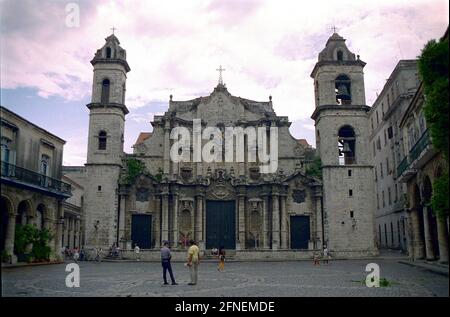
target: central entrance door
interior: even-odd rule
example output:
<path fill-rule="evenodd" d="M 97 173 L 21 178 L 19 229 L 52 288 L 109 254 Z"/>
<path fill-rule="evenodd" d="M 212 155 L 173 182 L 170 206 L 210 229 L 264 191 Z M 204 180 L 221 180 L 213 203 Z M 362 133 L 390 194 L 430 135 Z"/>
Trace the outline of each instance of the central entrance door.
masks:
<path fill-rule="evenodd" d="M 222 246 L 226 249 L 235 249 L 236 245 L 235 234 L 235 201 L 212 201 L 208 200 L 206 203 L 206 249 L 218 248 Z"/>
<path fill-rule="evenodd" d="M 136 243 L 141 249 L 151 249 L 151 237 L 152 219 L 152 215 L 140 214 L 132 214 L 131 235 L 131 239 L 133 243 L 133 247 Z"/>

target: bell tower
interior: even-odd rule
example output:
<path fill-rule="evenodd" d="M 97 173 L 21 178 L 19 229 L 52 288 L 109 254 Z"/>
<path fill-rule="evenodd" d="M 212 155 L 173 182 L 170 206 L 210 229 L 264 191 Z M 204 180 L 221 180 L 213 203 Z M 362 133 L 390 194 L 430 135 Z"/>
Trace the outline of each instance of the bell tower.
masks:
<path fill-rule="evenodd" d="M 130 68 L 126 60 L 126 51 L 119 46 L 120 42 L 113 33 L 105 39 L 106 42 L 102 48 L 98 50 L 91 62 L 94 68 L 93 73 L 92 95 L 91 102 L 86 106 L 89 110 L 89 130 L 87 156 L 86 173 L 87 178 L 84 201 L 86 218 L 85 231 L 85 243 L 87 247 L 110 247 L 116 240 L 118 213 L 118 181 L 122 166 L 125 116 L 128 112 L 125 102 L 126 78 Z"/>
<path fill-rule="evenodd" d="M 348 49 L 345 43 L 345 39 L 335 32 L 328 40 L 324 48 L 319 54 L 318 60 L 310 76 L 314 79 L 315 97 L 315 110 L 311 118 L 315 120 L 316 146 L 322 162 L 324 226 L 324 243 L 334 254 L 350 257 L 369 256 L 376 254 L 375 241 L 374 208 L 375 204 L 374 193 L 373 165 L 369 149 L 369 130 L 368 113 L 370 109 L 366 104 L 365 98 L 363 69 L 366 63 Z"/>

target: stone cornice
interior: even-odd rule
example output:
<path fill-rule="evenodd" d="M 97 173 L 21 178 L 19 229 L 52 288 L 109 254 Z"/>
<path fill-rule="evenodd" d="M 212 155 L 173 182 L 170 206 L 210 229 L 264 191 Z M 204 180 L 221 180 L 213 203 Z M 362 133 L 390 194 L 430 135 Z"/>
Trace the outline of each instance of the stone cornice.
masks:
<path fill-rule="evenodd" d="M 366 105 L 339 105 L 335 104 L 337 105 L 323 105 L 316 107 L 316 108 L 311 116 L 312 120 L 316 120 L 318 116 L 321 111 L 330 110 L 348 110 L 369 112 L 370 111 L 370 107 Z"/>
<path fill-rule="evenodd" d="M 125 115 L 129 113 L 129 111 L 125 105 L 124 104 L 116 103 L 110 103 L 106 104 L 98 103 L 90 103 L 85 106 L 89 109 L 89 110 L 99 108 L 105 108 L 103 109 L 112 108 L 117 108 L 123 111 L 124 116 Z"/>

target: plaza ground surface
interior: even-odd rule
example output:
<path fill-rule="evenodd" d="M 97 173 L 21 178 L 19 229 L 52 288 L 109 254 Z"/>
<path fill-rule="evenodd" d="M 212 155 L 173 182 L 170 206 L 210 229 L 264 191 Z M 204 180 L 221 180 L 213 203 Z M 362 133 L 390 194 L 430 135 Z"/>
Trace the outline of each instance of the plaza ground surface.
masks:
<path fill-rule="evenodd" d="M 449 296 L 448 278 L 419 268 L 401 264 L 396 260 L 375 260 L 346 260 L 334 261 L 328 265 L 313 266 L 312 261 L 272 262 L 228 262 L 225 266 L 225 272 L 219 274 L 216 262 L 202 262 L 199 268 L 199 283 L 194 286 L 187 285 L 189 278 L 188 269 L 181 263 L 172 263 L 178 286 L 162 285 L 162 269 L 160 263 L 150 262 L 121 262 L 117 263 L 105 262 L 79 262 L 80 270 L 80 288 L 68 288 L 65 284 L 66 275 L 70 273 L 65 272 L 66 264 L 11 268 L 2 268 L 2 296 L 152 296 L 172 296 L 195 297 L 199 296 L 230 297 L 260 296 L 265 297 L 294 296 L 386 296 L 390 297 L 431 296 Z M 365 266 L 372 261 L 380 266 L 381 278 L 385 278 L 392 284 L 388 287 L 370 288 L 366 287 L 364 282 L 367 274 Z"/>

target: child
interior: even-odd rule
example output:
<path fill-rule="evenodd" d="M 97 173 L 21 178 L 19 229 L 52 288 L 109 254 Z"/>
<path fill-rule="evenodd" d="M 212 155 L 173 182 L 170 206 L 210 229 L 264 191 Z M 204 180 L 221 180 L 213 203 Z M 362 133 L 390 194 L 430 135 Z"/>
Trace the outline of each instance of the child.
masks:
<path fill-rule="evenodd" d="M 318 252 L 314 252 L 313 259 L 314 257 L 314 266 L 319 265 L 320 265 L 320 261 Z"/>
<path fill-rule="evenodd" d="M 225 258 L 225 250 L 223 246 L 222 245 L 219 249 L 218 255 L 219 257 L 218 271 L 221 272 L 223 272 L 224 268 Z"/>

